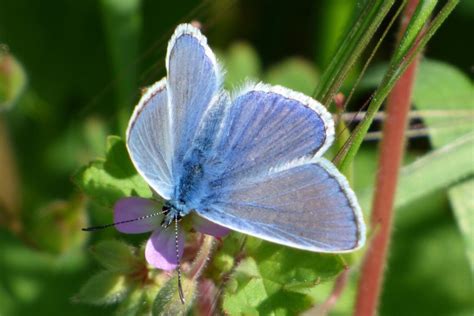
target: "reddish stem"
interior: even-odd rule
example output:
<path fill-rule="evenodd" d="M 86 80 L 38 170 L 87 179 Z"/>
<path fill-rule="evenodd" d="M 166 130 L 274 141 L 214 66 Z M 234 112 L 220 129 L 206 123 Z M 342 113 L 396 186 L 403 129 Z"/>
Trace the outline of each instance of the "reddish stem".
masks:
<path fill-rule="evenodd" d="M 208 279 L 202 279 L 198 284 L 199 298 L 196 303 L 195 311 L 197 315 L 202 316 L 209 316 L 216 315 L 214 308 L 214 298 L 218 295 L 218 290 L 212 281 Z"/>
<path fill-rule="evenodd" d="M 411 103 L 412 92 L 418 61 L 416 57 L 413 62 L 399 80 L 388 97 L 386 108 L 387 116 L 383 130 L 383 137 L 380 150 L 379 169 L 376 182 L 371 221 L 371 227 L 374 234 L 365 257 L 362 267 L 355 309 L 355 316 L 366 316 L 375 315 L 377 310 L 390 238 L 393 214 L 393 207 L 397 184 L 399 170 L 404 152 L 404 135 Z M 402 18 L 398 39 L 400 40 L 418 4 L 419 0 L 409 0 Z"/>
<path fill-rule="evenodd" d="M 343 293 L 346 286 L 349 280 L 350 272 L 351 272 L 347 267 L 337 278 L 334 284 L 332 291 L 327 299 L 321 304 L 316 306 L 310 310 L 309 310 L 304 314 L 306 315 L 323 316 L 328 315 L 331 310 L 337 302 Z"/>

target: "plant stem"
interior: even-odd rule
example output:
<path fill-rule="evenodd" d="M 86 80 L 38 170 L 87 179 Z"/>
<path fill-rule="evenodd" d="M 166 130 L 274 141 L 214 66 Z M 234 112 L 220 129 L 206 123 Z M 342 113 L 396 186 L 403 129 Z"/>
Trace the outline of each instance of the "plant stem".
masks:
<path fill-rule="evenodd" d="M 2 113 L 0 113 L 0 174 L 2 175 L 0 179 L 0 225 L 5 225 L 14 233 L 19 234 L 22 230 L 22 224 L 19 212 L 21 208 L 20 197 L 20 183 L 17 168 L 13 151 L 9 137 L 6 119 Z"/>
<path fill-rule="evenodd" d="M 333 288 L 328 298 L 321 304 L 316 306 L 310 310 L 309 310 L 303 315 L 324 316 L 328 315 L 331 310 L 335 305 L 343 293 L 347 284 L 349 280 L 350 272 L 351 272 L 347 267 L 337 278 L 334 283 Z"/>
<path fill-rule="evenodd" d="M 189 272 L 188 270 L 187 275 L 193 279 L 199 278 L 203 271 L 206 265 L 211 254 L 215 247 L 214 237 L 209 235 L 203 235 L 203 238 L 201 246 L 191 266 Z"/>
<path fill-rule="evenodd" d="M 412 92 L 418 61 L 417 57 L 396 84 L 388 97 L 387 104 L 387 116 L 383 130 L 383 137 L 380 150 L 379 171 L 377 176 L 371 221 L 371 227 L 374 233 L 363 263 L 358 289 L 355 311 L 356 316 L 375 315 L 377 310 L 390 238 L 393 215 L 393 208 L 399 170 L 404 152 L 404 134 L 410 108 Z M 414 12 L 420 0 L 409 0 L 402 17 L 398 40 L 400 41 Z"/>

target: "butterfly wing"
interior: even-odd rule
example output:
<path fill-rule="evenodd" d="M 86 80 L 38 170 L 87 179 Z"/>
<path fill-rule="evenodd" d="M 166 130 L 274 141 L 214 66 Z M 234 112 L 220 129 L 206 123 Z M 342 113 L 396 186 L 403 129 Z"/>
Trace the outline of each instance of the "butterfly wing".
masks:
<path fill-rule="evenodd" d="M 169 132 L 170 124 L 170 119 L 168 113 L 168 100 L 166 83 L 166 79 L 162 79 L 147 90 L 136 107 L 130 120 L 127 132 L 127 147 L 132 160 L 137 170 L 146 180 L 155 191 L 165 198 L 169 198 L 172 192 L 172 177 L 171 173 L 172 155 L 172 150 L 173 146 Z"/>
<path fill-rule="evenodd" d="M 190 147 L 194 137 L 194 133 L 212 99 L 219 89 L 221 78 L 219 66 L 214 55 L 208 46 L 205 38 L 199 30 L 188 24 L 178 26 L 168 45 L 166 61 L 168 76 L 149 88 L 139 102 L 129 123 L 127 134 L 127 144 L 131 158 L 138 171 L 156 192 L 166 199 L 170 199 L 180 171 L 180 167 L 186 150 Z"/>
<path fill-rule="evenodd" d="M 224 132 L 220 134 L 221 138 L 216 150 L 222 158 L 226 165 L 226 170 L 221 180 L 247 177 L 261 174 L 271 167 L 286 163 L 295 159 L 303 159 L 321 155 L 332 143 L 334 136 L 334 126 L 331 116 L 322 105 L 309 97 L 282 87 L 259 84 L 246 89 L 241 95 L 234 99 L 223 127 Z"/>
<path fill-rule="evenodd" d="M 218 153 L 224 156 L 227 163 L 221 175 L 209 184 L 209 193 L 202 204 L 196 211 L 205 218 L 226 227 L 271 241 L 298 248 L 322 252 L 338 252 L 351 251 L 358 248 L 364 243 L 365 229 L 360 208 L 355 197 L 346 180 L 330 162 L 320 157 L 332 141 L 334 133 L 332 119 L 323 107 L 310 98 L 282 88 L 258 85 L 235 99 L 224 127 L 228 134 L 222 138 Z"/>
<path fill-rule="evenodd" d="M 365 234 L 365 228 L 361 211 L 354 194 L 346 180 L 331 163 L 322 157 L 314 161 L 270 172 L 264 177 L 238 181 L 226 187 L 207 209 L 197 210 L 200 215 L 223 226 L 270 241 L 297 248 L 320 252 L 343 252 L 355 250 L 364 244 Z"/>
<path fill-rule="evenodd" d="M 173 164 L 173 169 L 178 170 L 186 152 L 190 147 L 203 116 L 214 97 L 219 91 L 221 84 L 221 72 L 215 56 L 207 44 L 206 38 L 201 34 L 199 30 L 188 24 L 179 25 L 169 43 L 166 61 L 168 73 L 168 83 L 171 123 L 172 121 L 171 133 L 174 145 Z"/>

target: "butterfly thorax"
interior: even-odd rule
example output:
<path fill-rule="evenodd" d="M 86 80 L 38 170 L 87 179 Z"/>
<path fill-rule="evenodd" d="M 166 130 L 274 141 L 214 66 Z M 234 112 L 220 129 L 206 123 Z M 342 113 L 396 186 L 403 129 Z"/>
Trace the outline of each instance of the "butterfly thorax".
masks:
<path fill-rule="evenodd" d="M 190 211 L 199 207 L 202 196 L 203 187 L 205 186 L 206 173 L 204 167 L 204 162 L 205 158 L 201 151 L 197 150 L 193 150 L 187 154 L 183 161 L 181 175 L 176 182 L 177 184 L 174 189 L 174 194 L 168 203 L 170 210 L 167 215 L 172 219 L 176 216 L 182 217 L 190 213 Z"/>
<path fill-rule="evenodd" d="M 219 133 L 220 124 L 224 117 L 227 103 L 227 94 L 223 94 L 214 100 L 214 104 L 210 106 L 210 108 L 201 122 L 192 142 L 192 147 L 188 148 L 182 158 L 175 160 L 181 162 L 176 166 L 177 172 L 174 174 L 179 175 L 173 183 L 176 183 L 170 203 L 176 209 L 180 216 L 186 216 L 191 210 L 199 208 L 208 189 L 208 184 L 211 178 L 215 178 L 215 174 L 219 173 L 219 160 L 212 155 L 214 143 Z"/>
<path fill-rule="evenodd" d="M 173 223 L 173 221 L 177 220 L 179 221 L 185 214 L 183 215 L 177 206 L 175 205 L 170 201 L 166 201 L 162 209 L 164 216 L 163 220 L 161 224 L 165 228 L 169 226 Z"/>

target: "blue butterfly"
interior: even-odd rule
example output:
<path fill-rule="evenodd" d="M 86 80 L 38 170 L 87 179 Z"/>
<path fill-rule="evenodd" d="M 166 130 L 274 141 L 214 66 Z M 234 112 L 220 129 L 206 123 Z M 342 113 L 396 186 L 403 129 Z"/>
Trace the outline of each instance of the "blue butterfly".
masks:
<path fill-rule="evenodd" d="M 319 103 L 310 97 L 283 87 L 263 84 L 248 84 L 232 96 L 222 88 L 224 72 L 200 31 L 188 23 L 178 26 L 168 45 L 166 64 L 168 76 L 150 87 L 142 97 L 134 112 L 129 124 L 126 142 L 131 159 L 137 170 L 155 192 L 165 199 L 163 226 L 168 226 L 174 221 L 193 213 L 206 220 L 227 228 L 286 246 L 317 252 L 336 253 L 349 252 L 361 248 L 365 241 L 365 226 L 359 204 L 345 177 L 332 164 L 322 156 L 334 141 L 334 125 L 331 114 Z"/>

